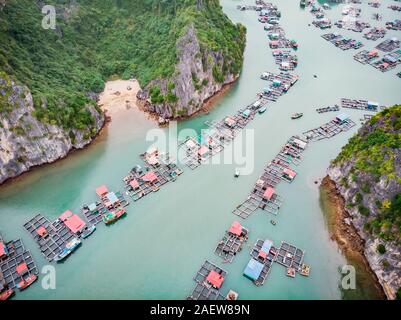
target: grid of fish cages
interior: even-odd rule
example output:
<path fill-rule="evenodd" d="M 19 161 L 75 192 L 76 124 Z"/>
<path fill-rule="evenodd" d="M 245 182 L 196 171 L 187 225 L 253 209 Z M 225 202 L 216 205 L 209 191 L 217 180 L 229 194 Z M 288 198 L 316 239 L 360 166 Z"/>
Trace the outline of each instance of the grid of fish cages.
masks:
<path fill-rule="evenodd" d="M 377 102 L 373 102 L 361 99 L 354 99 L 342 98 L 341 101 L 341 107 L 351 109 L 362 110 L 375 112 L 385 107 L 379 105 Z"/>
<path fill-rule="evenodd" d="M 1 287 L 14 290 L 20 282 L 25 280 L 29 277 L 38 275 L 38 269 L 36 265 L 32 255 L 30 251 L 26 249 L 21 239 L 17 239 L 6 242 L 0 235 L 0 241 L 4 246 L 5 250 L 5 254 L 0 259 L 0 285 Z"/>
<path fill-rule="evenodd" d="M 295 246 L 288 243 L 284 241 L 282 241 L 276 255 L 276 262 L 287 268 L 294 268 L 296 272 L 300 272 L 303 264 L 304 255 L 304 251 L 300 249 Z"/>
<path fill-rule="evenodd" d="M 196 284 L 190 296 L 187 297 L 188 300 L 223 300 L 224 296 L 220 292 L 221 287 L 228 273 L 228 272 L 219 267 L 211 262 L 206 260 L 196 274 L 194 278 Z"/>
<path fill-rule="evenodd" d="M 240 225 L 238 222 L 234 222 L 230 228 L 225 233 L 225 234 L 216 247 L 214 253 L 222 259 L 224 263 L 231 263 L 238 252 L 242 250 L 243 245 L 248 239 L 249 234 L 249 230 Z"/>
<path fill-rule="evenodd" d="M 367 51 L 369 50 L 363 50 L 354 55 L 354 59 L 358 62 L 362 64 L 370 64 L 376 60 L 379 56 L 377 51 L 375 50 Z"/>
<path fill-rule="evenodd" d="M 46 218 L 40 214 L 38 214 L 30 220 L 24 224 L 24 228 L 29 232 L 37 244 L 41 252 L 46 259 L 51 262 L 55 257 L 65 249 L 67 244 L 76 237 L 60 220 L 56 220 L 51 222 Z"/>
<path fill-rule="evenodd" d="M 368 32 L 366 32 L 363 36 L 365 39 L 375 41 L 381 38 L 384 38 L 387 32 L 385 28 L 376 27 L 372 27 Z"/>
<path fill-rule="evenodd" d="M 340 110 L 340 107 L 337 105 L 333 105 L 335 106 L 330 106 L 321 108 L 317 108 L 316 111 L 319 113 L 336 112 Z"/>
<path fill-rule="evenodd" d="M 389 38 L 391 39 L 387 39 L 376 46 L 376 49 L 378 49 L 384 52 L 390 52 L 399 48 L 400 48 L 400 41 L 396 38 Z"/>
<path fill-rule="evenodd" d="M 355 122 L 348 118 L 343 121 L 333 120 L 320 126 L 320 127 L 309 130 L 303 133 L 309 141 L 319 141 L 325 139 L 331 138 L 339 134 L 348 130 L 356 125 Z"/>

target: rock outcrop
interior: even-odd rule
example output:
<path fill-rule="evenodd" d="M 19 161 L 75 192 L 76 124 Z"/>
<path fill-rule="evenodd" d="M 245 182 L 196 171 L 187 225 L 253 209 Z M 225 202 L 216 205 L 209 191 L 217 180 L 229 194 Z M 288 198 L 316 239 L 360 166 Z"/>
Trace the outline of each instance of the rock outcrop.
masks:
<path fill-rule="evenodd" d="M 353 146 L 344 153 L 350 154 L 334 161 L 328 171 L 329 178 L 335 182 L 337 189 L 345 201 L 345 210 L 349 213 L 350 221 L 357 231 L 359 236 L 364 240 L 364 253 L 371 268 L 376 275 L 386 294 L 389 299 L 395 299 L 397 290 L 401 289 L 401 247 L 399 241 L 400 231 L 397 225 L 399 217 L 398 210 L 391 216 L 393 220 L 384 216 L 390 207 L 389 201 L 401 193 L 401 150 L 399 146 L 400 129 L 397 118 L 400 107 L 393 107 L 392 112 L 388 112 L 383 115 L 379 114 L 373 120 L 362 127 L 354 140 L 349 143 Z M 379 164 L 386 162 L 391 169 L 389 174 L 378 176 L 372 172 L 368 165 L 373 165 L 375 172 Z M 370 160 L 366 151 L 371 148 L 375 148 L 375 154 L 382 154 L 383 158 L 377 163 L 373 162 L 375 157 L 373 152 Z M 379 253 L 378 246 L 383 246 L 385 252 Z M 394 143 L 389 141 L 389 137 L 395 137 Z M 367 156 L 368 160 L 362 157 Z"/>
<path fill-rule="evenodd" d="M 93 131 L 75 129 L 67 131 L 57 125 L 45 124 L 34 117 L 34 109 L 32 96 L 28 88 L 16 84 L 14 81 L 0 77 L 0 103 L 11 106 L 10 110 L 3 110 L 0 114 L 0 183 L 17 176 L 33 167 L 52 162 L 64 157 L 73 149 L 81 149 L 92 141 L 97 132 L 104 126 L 104 115 L 100 113 L 92 106 L 86 106 L 95 120 L 95 127 L 90 129 Z"/>
<path fill-rule="evenodd" d="M 142 100 L 147 100 L 145 107 L 147 111 L 157 114 L 166 119 L 186 117 L 190 116 L 201 110 L 205 101 L 220 91 L 224 86 L 233 82 L 239 77 L 239 74 L 233 74 L 229 72 L 223 72 L 225 62 L 223 53 L 219 51 L 215 52 L 210 50 L 203 51 L 198 39 L 195 27 L 192 25 L 188 27 L 187 31 L 177 42 L 178 62 L 176 66 L 174 75 L 170 81 L 163 79 L 158 79 L 150 82 L 144 91 L 138 94 L 138 98 Z M 163 102 L 158 104 L 151 101 L 151 89 L 155 87 L 160 88 L 160 95 L 166 96 L 170 93 L 177 100 Z"/>

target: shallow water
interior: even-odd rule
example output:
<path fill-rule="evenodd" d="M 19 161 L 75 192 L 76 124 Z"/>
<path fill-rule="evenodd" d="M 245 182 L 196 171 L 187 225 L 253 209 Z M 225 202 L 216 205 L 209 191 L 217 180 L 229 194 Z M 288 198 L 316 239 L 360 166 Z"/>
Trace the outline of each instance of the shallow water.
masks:
<path fill-rule="evenodd" d="M 297 53 L 300 63 L 295 72 L 301 77 L 298 83 L 276 103 L 270 105 L 266 113 L 258 117 L 248 126 L 255 131 L 255 160 L 252 174 L 233 179 L 236 164 L 203 166 L 194 171 L 184 168 L 185 172 L 176 182 L 162 187 L 160 191 L 130 205 L 127 217 L 110 227 L 100 226 L 94 235 L 84 242 L 83 246 L 63 263 L 56 266 L 57 274 L 57 290 L 43 290 L 38 282 L 27 290 L 16 295 L 16 299 L 126 299 L 183 299 L 190 293 L 194 285 L 193 277 L 205 258 L 217 263 L 229 272 L 222 290 L 224 294 L 231 288 L 240 293 L 240 299 L 338 299 L 342 297 L 338 286 L 340 279 L 338 268 L 346 262 L 338 248 L 330 239 L 319 204 L 319 189 L 315 181 L 324 176 L 330 162 L 357 128 L 326 141 L 311 144 L 302 163 L 297 169 L 299 175 L 292 185 L 281 183 L 276 191 L 286 199 L 273 226 L 269 223 L 271 216 L 263 212 L 258 212 L 242 223 L 250 229 L 249 246 L 259 238 L 269 238 L 277 244 L 282 240 L 292 243 L 306 251 L 305 262 L 312 266 L 310 278 L 297 277 L 293 279 L 286 277 L 284 268 L 275 264 L 264 286 L 258 288 L 241 275 L 249 259 L 247 247 L 237 256 L 231 265 L 224 264 L 212 253 L 225 230 L 236 217 L 230 212 L 245 198 L 267 162 L 271 160 L 290 136 L 318 126 L 331 119 L 336 113 L 316 114 L 315 108 L 339 103 L 342 97 L 367 99 L 390 105 L 401 101 L 401 80 L 394 75 L 400 68 L 384 74 L 371 67 L 354 62 L 352 56 L 356 51 L 343 52 L 321 38 L 323 32 L 307 24 L 312 22 L 312 16 L 292 0 L 275 1 L 282 13 L 282 24 L 289 38 L 296 39 L 300 47 Z M 155 126 L 152 122 L 134 112 L 117 114 L 107 130 L 97 142 L 84 151 L 75 153 L 66 159 L 27 174 L 0 189 L 0 229 L 7 239 L 22 237 L 40 267 L 47 263 L 21 225 L 38 212 L 53 219 L 68 208 L 78 213 L 81 204 L 95 201 L 95 187 L 104 183 L 114 190 L 122 190 L 122 178 L 139 160 L 138 155 L 146 150 L 150 143 L 145 140 L 147 131 Z M 240 1 L 222 0 L 222 4 L 226 13 L 234 20 L 247 25 L 248 35 L 243 72 L 239 80 L 211 113 L 179 124 L 179 129 L 192 128 L 201 129 L 205 120 L 218 119 L 253 101 L 264 83 L 259 77 L 263 71 L 277 71 L 267 44 L 267 37 L 254 12 L 242 12 L 235 9 L 237 4 L 252 4 L 253 0 Z M 397 14 L 387 8 L 387 1 L 382 1 L 381 12 L 394 19 Z M 363 13 L 371 23 L 370 15 L 375 9 L 363 4 Z M 351 110 L 348 113 L 357 124 L 363 113 Z M 296 121 L 289 120 L 293 112 L 304 112 L 304 117 Z M 361 35 L 340 29 L 339 33 L 362 39 Z M 340 8 L 335 8 L 328 13 L 340 17 Z M 400 36 L 400 32 L 391 31 L 388 36 Z M 375 42 L 362 41 L 372 48 Z"/>

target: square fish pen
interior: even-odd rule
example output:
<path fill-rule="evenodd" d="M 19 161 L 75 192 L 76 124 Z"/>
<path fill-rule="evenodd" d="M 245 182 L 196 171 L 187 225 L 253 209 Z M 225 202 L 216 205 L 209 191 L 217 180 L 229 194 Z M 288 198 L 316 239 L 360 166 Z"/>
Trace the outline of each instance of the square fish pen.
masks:
<path fill-rule="evenodd" d="M 224 300 L 224 296 L 217 290 L 211 287 L 207 287 L 203 284 L 197 283 L 190 296 L 187 297 L 187 300 Z"/>
<path fill-rule="evenodd" d="M 342 123 L 338 123 L 337 121 L 333 120 L 317 128 L 309 130 L 303 133 L 308 139 L 310 141 L 317 141 L 333 137 L 338 134 L 342 132 L 348 131 L 348 130 L 356 125 L 351 119 L 348 119 L 348 120 Z"/>
<path fill-rule="evenodd" d="M 88 205 L 84 205 L 81 210 L 82 213 L 90 225 L 97 225 L 98 223 L 102 222 L 102 215 L 106 213 L 107 211 L 106 209 L 101 202 L 97 202 Z"/>
<path fill-rule="evenodd" d="M 21 281 L 31 275 L 38 275 L 38 269 L 34 261 L 30 251 L 25 249 L 24 245 L 21 239 L 11 240 L 13 241 L 6 242 L 2 239 L 0 234 L 0 241 L 4 244 L 6 251 L 6 255 L 0 259 L 0 284 L 6 285 L 9 289 L 15 289 L 16 285 Z"/>
<path fill-rule="evenodd" d="M 51 222 L 40 214 L 39 214 L 24 224 L 24 228 L 29 232 L 38 245 L 43 255 L 48 261 L 52 261 L 63 249 L 65 249 L 67 243 L 71 241 L 75 236 L 61 221 L 57 220 Z"/>
<path fill-rule="evenodd" d="M 198 151 L 201 147 L 201 145 L 198 140 L 200 138 L 188 137 L 185 141 L 180 144 L 179 145 L 179 151 L 184 152 L 182 162 L 192 170 L 193 170 L 200 166 L 201 162 L 199 161 L 198 152 Z"/>
<path fill-rule="evenodd" d="M 224 236 L 222 240 L 220 241 L 215 249 L 214 253 L 223 259 L 223 262 L 231 263 L 238 252 L 242 250 L 242 246 L 248 239 L 249 230 L 241 226 L 238 222 L 234 222 L 230 229 L 226 231 Z"/>
<path fill-rule="evenodd" d="M 300 249 L 295 246 L 283 241 L 282 240 L 280 247 L 277 252 L 276 259 L 275 261 L 280 264 L 288 268 L 293 268 L 298 272 L 300 272 L 302 267 L 304 256 L 304 251 Z"/>
<path fill-rule="evenodd" d="M 224 280 L 227 275 L 227 271 L 223 270 L 214 264 L 206 260 L 201 267 L 194 278 L 196 285 L 191 295 L 186 299 L 191 300 L 222 300 L 225 298 L 220 293 L 220 288 Z M 213 284 L 209 278 L 209 277 L 213 272 L 213 278 L 220 277 L 217 279 L 218 283 Z"/>

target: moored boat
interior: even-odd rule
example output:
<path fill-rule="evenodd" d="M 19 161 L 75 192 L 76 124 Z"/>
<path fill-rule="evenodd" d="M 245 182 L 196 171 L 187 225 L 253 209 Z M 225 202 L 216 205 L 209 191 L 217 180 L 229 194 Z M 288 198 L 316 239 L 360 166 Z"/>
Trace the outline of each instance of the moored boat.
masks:
<path fill-rule="evenodd" d="M 82 238 L 87 238 L 96 230 L 96 226 L 94 225 L 92 225 L 84 229 L 84 231 L 82 233 Z"/>
<path fill-rule="evenodd" d="M 10 298 L 14 293 L 14 291 L 10 288 L 5 290 L 0 293 L 0 301 L 4 301 Z"/>
<path fill-rule="evenodd" d="M 54 257 L 54 261 L 57 262 L 59 262 L 63 260 L 68 256 L 74 251 L 75 251 L 77 247 L 81 244 L 81 240 L 77 238 L 75 238 L 68 242 L 66 246 L 58 255 Z"/>
<path fill-rule="evenodd" d="M 260 114 L 264 113 L 267 109 L 266 107 L 263 107 L 259 109 L 258 112 Z"/>
<path fill-rule="evenodd" d="M 109 212 L 105 214 L 104 214 L 102 218 L 104 223 L 107 225 L 112 223 L 119 219 L 121 217 L 126 214 L 126 210 L 123 208 L 120 209 L 114 212 Z"/>
<path fill-rule="evenodd" d="M 16 286 L 19 290 L 23 290 L 30 286 L 33 283 L 37 280 L 37 276 L 33 274 L 29 276 L 25 279 L 22 279 Z"/>
<path fill-rule="evenodd" d="M 302 117 L 303 115 L 303 113 L 294 113 L 291 117 L 291 119 L 298 119 Z"/>
<path fill-rule="evenodd" d="M 237 169 L 234 174 L 234 177 L 238 178 L 240 175 L 240 173 L 238 169 Z"/>

